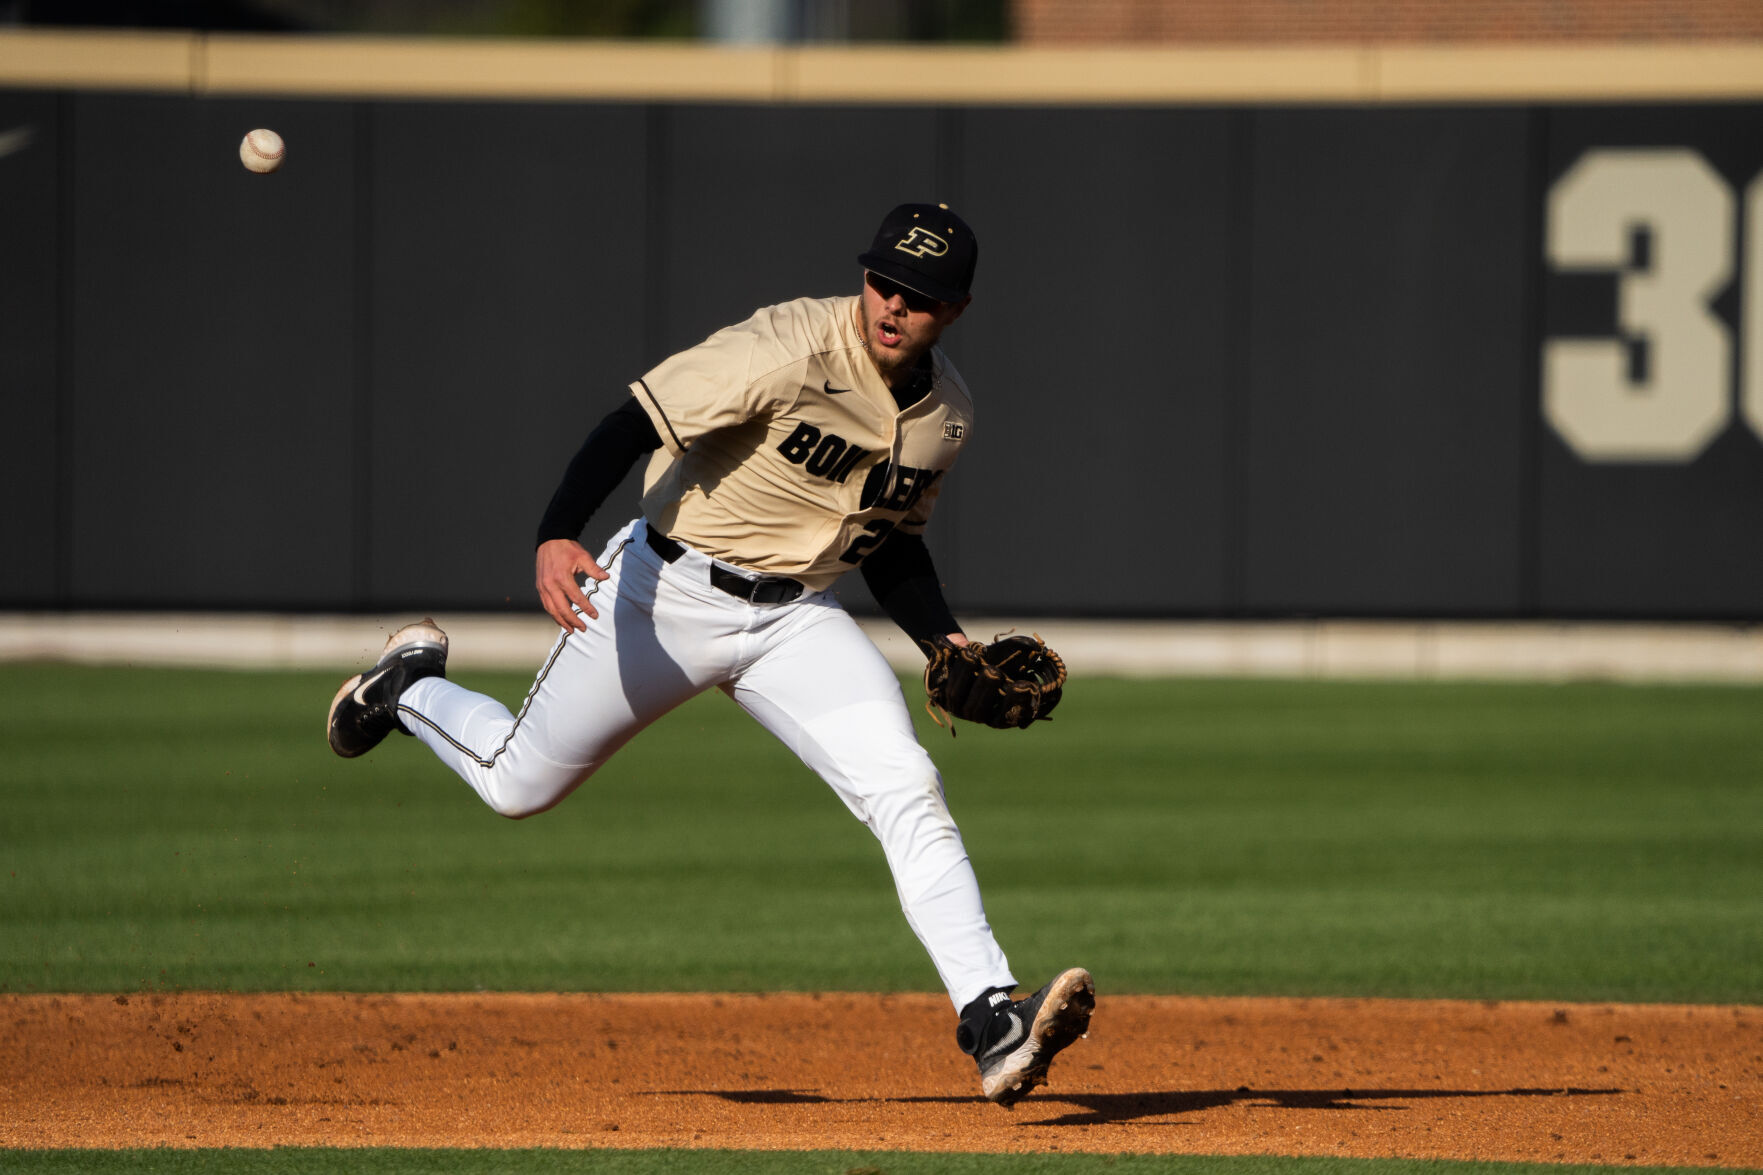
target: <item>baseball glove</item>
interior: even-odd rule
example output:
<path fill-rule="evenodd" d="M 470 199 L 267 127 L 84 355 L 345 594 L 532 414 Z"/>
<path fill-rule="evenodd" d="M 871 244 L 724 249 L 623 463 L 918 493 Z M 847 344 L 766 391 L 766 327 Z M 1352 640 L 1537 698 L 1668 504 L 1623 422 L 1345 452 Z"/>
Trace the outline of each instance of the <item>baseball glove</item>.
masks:
<path fill-rule="evenodd" d="M 1038 636 L 1002 636 L 988 644 L 975 642 L 959 647 L 940 637 L 933 642 L 924 680 L 930 714 L 942 726 L 940 713 L 1001 729 L 1012 728 L 1025 729 L 1038 719 L 1047 719 L 1061 697 L 1067 674 L 1062 660 Z"/>

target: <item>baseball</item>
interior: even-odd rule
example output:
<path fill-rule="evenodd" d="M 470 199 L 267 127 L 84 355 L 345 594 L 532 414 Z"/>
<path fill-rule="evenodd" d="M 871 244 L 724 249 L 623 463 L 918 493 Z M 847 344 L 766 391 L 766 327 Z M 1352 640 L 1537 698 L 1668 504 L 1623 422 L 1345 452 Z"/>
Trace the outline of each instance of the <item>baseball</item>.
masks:
<path fill-rule="evenodd" d="M 248 170 L 262 174 L 274 172 L 282 165 L 285 154 L 285 146 L 281 137 L 274 131 L 260 128 L 250 131 L 241 142 L 239 152 L 241 161 Z"/>

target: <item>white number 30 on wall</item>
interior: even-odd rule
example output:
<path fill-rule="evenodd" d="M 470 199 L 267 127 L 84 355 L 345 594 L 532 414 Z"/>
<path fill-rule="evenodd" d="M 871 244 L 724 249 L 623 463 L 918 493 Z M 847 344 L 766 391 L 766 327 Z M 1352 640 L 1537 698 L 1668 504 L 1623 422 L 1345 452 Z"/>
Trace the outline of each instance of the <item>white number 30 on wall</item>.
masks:
<path fill-rule="evenodd" d="M 1697 153 L 1688 149 L 1604 150 L 1586 152 L 1549 191 L 1545 249 L 1549 263 L 1559 271 L 1616 271 L 1619 339 L 1549 338 L 1543 348 L 1542 395 L 1545 416 L 1557 433 L 1585 460 L 1603 462 L 1688 462 L 1729 425 L 1733 409 L 1731 333 L 1709 305 L 1732 279 L 1736 227 L 1733 195 L 1726 181 Z M 1752 181 L 1745 198 L 1746 242 L 1741 318 L 1740 410 L 1753 431 L 1763 439 L 1763 181 L 1763 175 Z M 1630 365 L 1631 345 L 1644 346 L 1645 363 Z M 1648 242 L 1637 264 L 1637 235 Z"/>

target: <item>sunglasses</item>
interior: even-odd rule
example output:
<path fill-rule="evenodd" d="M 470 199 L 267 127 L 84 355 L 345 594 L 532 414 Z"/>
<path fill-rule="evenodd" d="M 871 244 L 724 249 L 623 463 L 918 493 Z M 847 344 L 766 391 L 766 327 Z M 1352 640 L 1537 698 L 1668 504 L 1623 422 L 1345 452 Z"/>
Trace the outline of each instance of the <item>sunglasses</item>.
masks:
<path fill-rule="evenodd" d="M 919 313 L 932 313 L 942 306 L 943 302 L 906 287 L 870 271 L 866 271 L 865 278 L 866 284 L 885 301 L 890 300 L 896 295 L 900 296 L 909 311 Z"/>

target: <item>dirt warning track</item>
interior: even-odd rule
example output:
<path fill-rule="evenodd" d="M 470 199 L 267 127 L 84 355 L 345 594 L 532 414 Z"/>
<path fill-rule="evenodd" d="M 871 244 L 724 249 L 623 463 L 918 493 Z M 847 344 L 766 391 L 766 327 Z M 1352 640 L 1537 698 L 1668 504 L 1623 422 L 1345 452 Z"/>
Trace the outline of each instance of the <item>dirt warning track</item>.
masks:
<path fill-rule="evenodd" d="M 975 1069 L 953 1046 L 953 1016 L 943 998 L 929 995 L 277 995 L 184 994 L 0 996 L 0 1147 L 279 1146 L 860 1148 L 864 1149 L 1346 1155 L 1763 1167 L 1763 1008 L 1109 996 L 1103 991 L 1091 1035 L 1059 1058 L 1051 1084 L 1008 1112 L 979 1099 Z"/>

